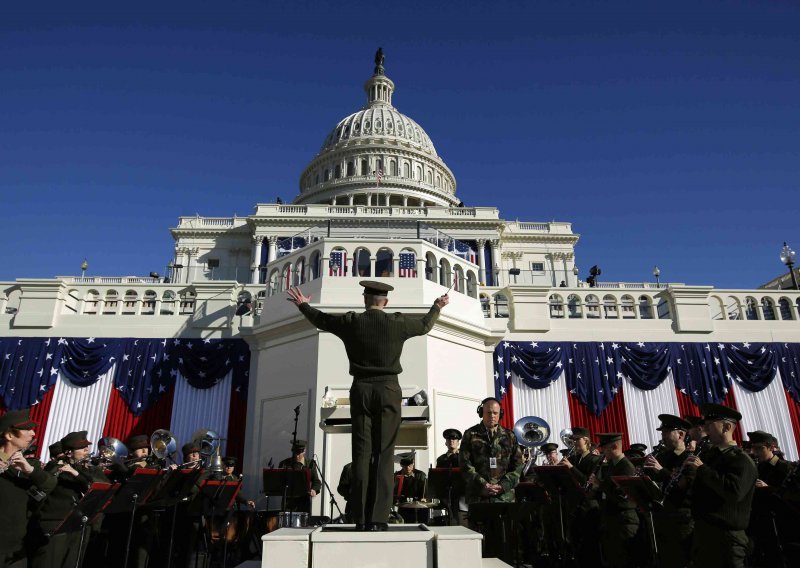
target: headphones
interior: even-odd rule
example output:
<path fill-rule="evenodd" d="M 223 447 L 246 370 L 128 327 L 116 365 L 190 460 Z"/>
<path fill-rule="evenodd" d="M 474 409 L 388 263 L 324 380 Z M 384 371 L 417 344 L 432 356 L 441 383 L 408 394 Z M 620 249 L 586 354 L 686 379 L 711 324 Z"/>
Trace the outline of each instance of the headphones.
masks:
<path fill-rule="evenodd" d="M 500 407 L 500 413 L 499 417 L 502 421 L 504 415 L 504 411 L 501 404 L 499 400 L 494 397 L 488 397 L 483 399 L 480 404 L 477 408 L 477 413 L 479 417 L 483 418 L 483 413 L 484 405 L 488 402 L 492 401 L 497 402 Z"/>

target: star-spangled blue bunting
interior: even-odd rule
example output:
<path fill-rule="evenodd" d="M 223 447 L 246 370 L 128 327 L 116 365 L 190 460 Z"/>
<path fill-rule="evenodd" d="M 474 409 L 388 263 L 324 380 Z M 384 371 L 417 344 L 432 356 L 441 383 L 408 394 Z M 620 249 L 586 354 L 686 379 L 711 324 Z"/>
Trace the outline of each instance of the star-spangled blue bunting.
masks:
<path fill-rule="evenodd" d="M 800 403 L 800 344 L 752 343 L 748 342 L 734 343 L 580 342 L 514 342 L 504 341 L 497 346 L 494 359 L 495 395 L 500 399 L 507 392 L 513 375 L 519 376 L 526 386 L 536 389 L 546 388 L 564 372 L 568 390 L 598 416 L 613 400 L 623 379 L 628 378 L 634 387 L 644 390 L 656 389 L 672 373 L 677 387 L 696 404 L 708 402 L 720 403 L 725 399 L 734 380 L 745 390 L 757 392 L 767 388 L 779 369 L 784 386 L 796 402 Z"/>
<path fill-rule="evenodd" d="M 95 383 L 116 364 L 113 380 L 113 384 L 134 414 L 138 415 L 145 411 L 173 386 L 178 375 L 182 375 L 193 388 L 205 389 L 214 387 L 231 371 L 234 392 L 246 399 L 249 379 L 250 352 L 246 343 L 239 339 L 199 339 L 173 338 L 151 339 L 127 338 L 90 338 L 0 338 L 0 393 L 7 409 L 25 408 L 37 404 L 54 384 L 59 371 L 78 387 L 85 387 Z"/>

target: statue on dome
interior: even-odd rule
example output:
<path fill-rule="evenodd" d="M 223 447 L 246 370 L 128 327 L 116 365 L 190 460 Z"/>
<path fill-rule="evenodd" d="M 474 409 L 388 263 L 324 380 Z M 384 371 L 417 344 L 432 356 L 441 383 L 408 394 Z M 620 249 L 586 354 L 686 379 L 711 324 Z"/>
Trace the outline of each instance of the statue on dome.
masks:
<path fill-rule="evenodd" d="M 376 66 L 374 72 L 376 74 L 384 74 L 384 70 L 383 65 L 385 57 L 383 52 L 382 47 L 379 47 L 375 55 L 375 62 Z"/>

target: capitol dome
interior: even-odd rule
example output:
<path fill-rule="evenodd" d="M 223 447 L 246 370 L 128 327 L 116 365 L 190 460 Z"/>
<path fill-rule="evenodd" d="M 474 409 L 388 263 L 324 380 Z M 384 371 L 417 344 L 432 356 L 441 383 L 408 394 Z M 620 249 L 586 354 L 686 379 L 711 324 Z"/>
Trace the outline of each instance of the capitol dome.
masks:
<path fill-rule="evenodd" d="M 394 84 L 384 73 L 382 51 L 378 50 L 374 75 L 364 85 L 368 103 L 360 110 L 340 120 L 326 137 L 319 152 L 303 172 L 300 179 L 300 193 L 294 204 L 323 203 L 338 205 L 405 206 L 452 206 L 460 203 L 455 194 L 456 182 L 452 173 L 438 155 L 430 138 L 419 124 L 392 106 Z"/>

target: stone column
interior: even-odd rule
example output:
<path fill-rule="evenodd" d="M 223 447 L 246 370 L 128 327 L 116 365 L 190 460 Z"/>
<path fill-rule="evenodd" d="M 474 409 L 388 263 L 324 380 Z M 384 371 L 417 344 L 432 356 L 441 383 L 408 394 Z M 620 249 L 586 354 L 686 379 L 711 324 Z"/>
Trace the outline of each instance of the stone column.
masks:
<path fill-rule="evenodd" d="M 408 206 L 408 197 L 409 196 L 405 195 L 403 197 L 403 206 L 406 207 Z"/>
<path fill-rule="evenodd" d="M 493 271 L 493 284 L 496 286 L 503 286 L 503 281 L 501 274 L 502 265 L 498 254 L 499 243 L 499 239 L 494 239 L 489 241 L 491 252 L 491 260 L 492 266 L 490 267 Z"/>
<path fill-rule="evenodd" d="M 354 202 L 354 194 L 351 193 L 349 196 L 349 200 L 348 204 L 351 206 L 353 206 Z"/>
<path fill-rule="evenodd" d="M 253 244 L 252 271 L 251 284 L 257 284 L 260 282 L 260 268 L 262 253 L 263 235 L 252 235 Z"/>
<path fill-rule="evenodd" d="M 480 239 L 477 241 L 478 253 L 479 277 L 481 285 L 486 285 L 485 253 L 484 255 L 485 250 L 486 240 L 484 239 Z"/>
<path fill-rule="evenodd" d="M 277 243 L 278 237 L 274 235 L 268 237 L 268 257 L 267 262 L 271 262 L 277 259 Z"/>
<path fill-rule="evenodd" d="M 371 255 L 370 260 L 370 277 L 375 279 L 376 275 L 376 257 Z"/>
<path fill-rule="evenodd" d="M 186 248 L 184 256 L 186 260 L 184 266 L 185 274 L 184 283 L 190 283 L 190 277 L 191 269 L 190 265 L 191 261 L 191 249 Z"/>

